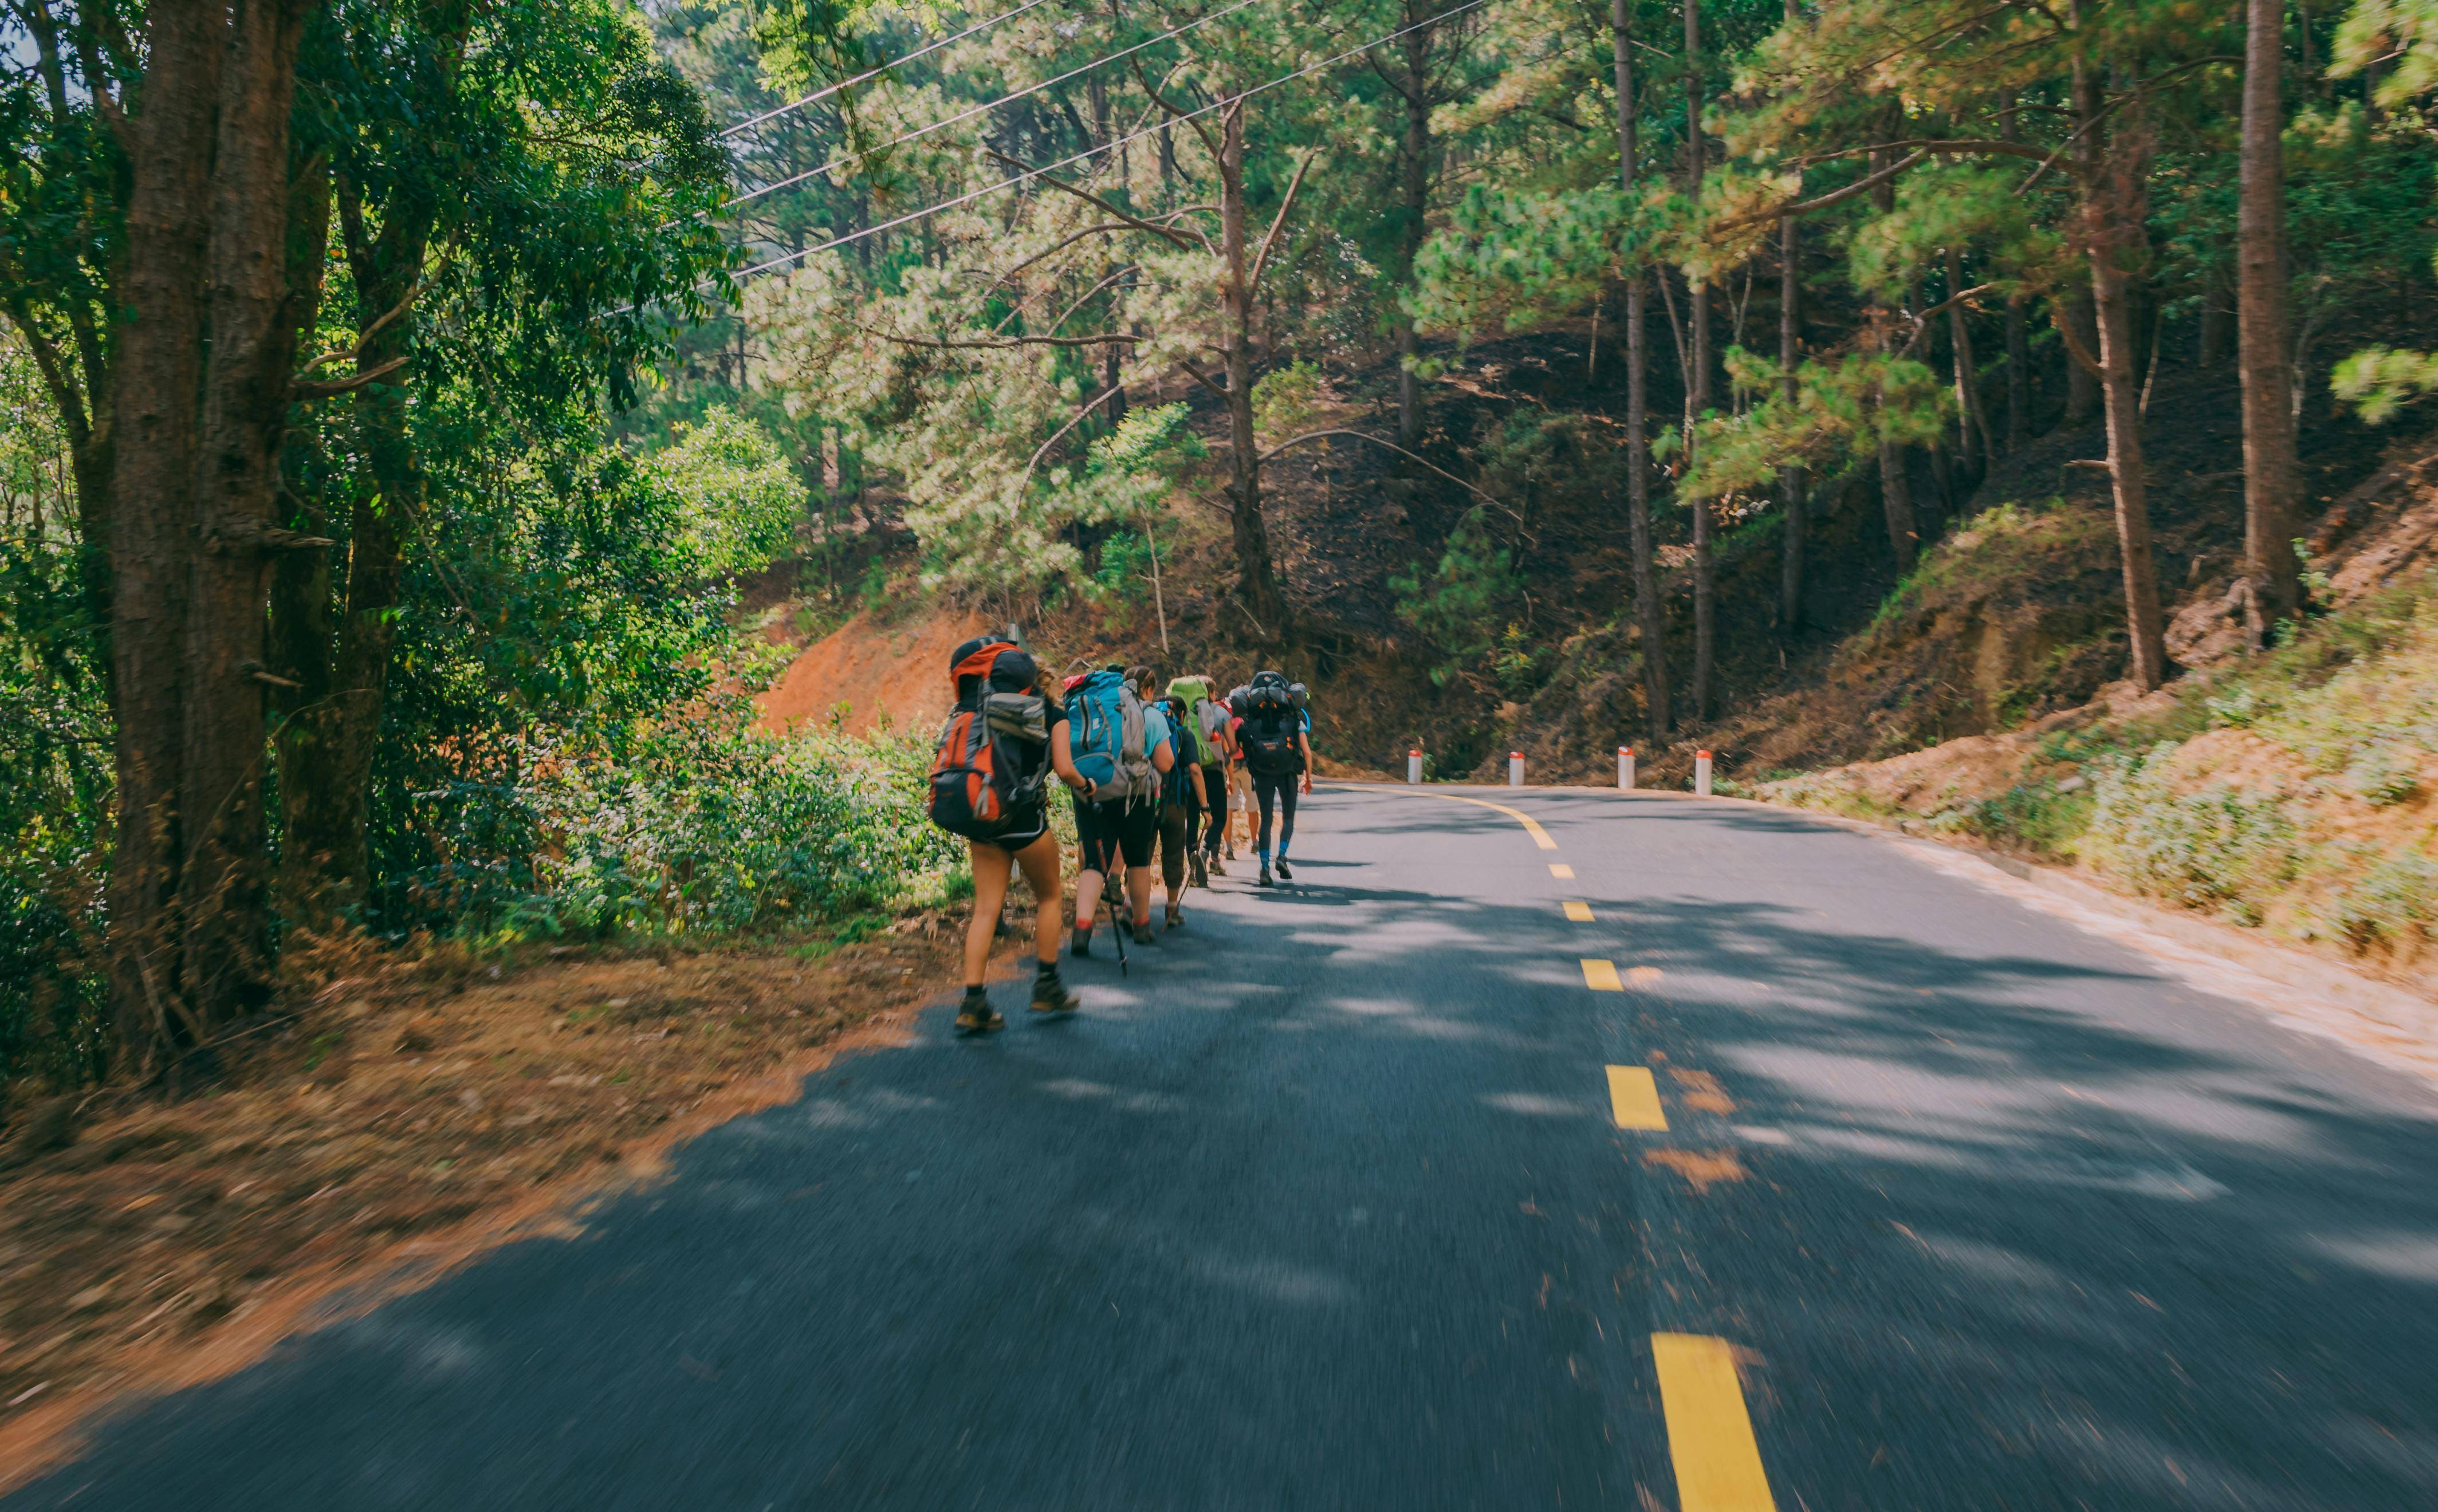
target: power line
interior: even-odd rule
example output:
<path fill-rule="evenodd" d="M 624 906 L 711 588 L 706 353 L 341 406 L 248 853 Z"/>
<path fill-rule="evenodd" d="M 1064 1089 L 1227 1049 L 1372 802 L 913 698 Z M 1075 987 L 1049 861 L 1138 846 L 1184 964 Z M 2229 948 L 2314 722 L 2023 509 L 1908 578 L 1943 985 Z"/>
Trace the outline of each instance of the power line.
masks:
<path fill-rule="evenodd" d="M 717 134 L 724 140 L 756 125 L 801 109 L 874 78 L 886 71 L 918 60 L 1038 7 L 1048 0 L 1028 0 L 1023 4 L 974 25 L 958 33 L 929 43 L 906 55 L 727 128 Z"/>
<path fill-rule="evenodd" d="M 1059 76 L 1010 93 L 950 116 L 858 151 L 836 157 L 816 167 L 745 193 L 726 202 L 721 209 L 738 206 L 873 156 L 892 148 L 980 115 L 998 107 L 1064 82 L 1238 11 L 1260 0 L 1236 0 L 1235 4 L 1111 54 L 1094 60 Z"/>
<path fill-rule="evenodd" d="M 731 276 L 735 282 L 867 237 L 953 209 L 1045 174 L 1072 166 L 1160 132 L 1166 127 L 1185 122 L 1263 94 L 1418 30 L 1436 26 L 1484 4 L 1489 0 L 1465 0 L 1462 4 L 1237 94 L 1175 117 L 1159 126 L 1149 127 L 917 211 L 743 269 Z"/>

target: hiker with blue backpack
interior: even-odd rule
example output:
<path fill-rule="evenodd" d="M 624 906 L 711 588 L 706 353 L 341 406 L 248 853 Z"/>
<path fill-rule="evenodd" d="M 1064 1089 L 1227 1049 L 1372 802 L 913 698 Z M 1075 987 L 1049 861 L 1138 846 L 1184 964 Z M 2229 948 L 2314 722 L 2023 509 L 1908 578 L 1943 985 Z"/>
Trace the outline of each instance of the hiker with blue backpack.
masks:
<path fill-rule="evenodd" d="M 1061 981 L 1057 963 L 1062 923 L 1059 847 L 1050 831 L 1046 786 L 1051 772 L 1073 788 L 1086 782 L 1072 760 L 1068 713 L 1033 657 L 1009 641 L 979 636 L 961 644 L 949 659 L 955 703 L 936 745 L 929 779 L 931 821 L 968 840 L 975 897 L 964 947 L 964 994 L 954 1023 L 960 1035 L 998 1030 L 1004 1020 L 991 1006 L 984 980 L 990 953 L 1013 870 L 1020 867 L 1035 900 L 1036 973 L 1030 1006 L 1036 1012 L 1061 1015 L 1073 1012 L 1080 1001 Z"/>
<path fill-rule="evenodd" d="M 1157 835 L 1160 875 L 1166 893 L 1165 928 L 1173 930 L 1183 926 L 1183 895 L 1193 853 L 1193 818 L 1207 805 L 1204 773 L 1194 738 L 1194 713 L 1190 699 L 1176 696 L 1176 683 L 1170 684 L 1170 696 L 1161 700 L 1154 670 L 1144 665 L 1128 671 L 1145 706 L 1162 717 L 1171 764 L 1164 767 Z"/>
<path fill-rule="evenodd" d="M 1074 766 L 1082 780 L 1074 798 L 1080 853 L 1071 955 L 1088 957 L 1098 905 L 1109 873 L 1124 865 L 1133 941 L 1149 944 L 1152 851 L 1159 818 L 1162 779 L 1175 761 L 1163 716 L 1145 703 L 1123 670 L 1113 666 L 1076 678 L 1069 690 L 1069 740 Z M 1113 920 L 1113 931 L 1130 927 L 1127 923 Z"/>

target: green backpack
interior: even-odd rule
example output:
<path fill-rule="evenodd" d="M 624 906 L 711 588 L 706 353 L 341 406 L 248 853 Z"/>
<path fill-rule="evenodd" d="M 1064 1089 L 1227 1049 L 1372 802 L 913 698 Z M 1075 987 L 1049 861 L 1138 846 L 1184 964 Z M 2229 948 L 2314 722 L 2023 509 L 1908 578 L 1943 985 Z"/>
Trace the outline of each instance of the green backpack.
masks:
<path fill-rule="evenodd" d="M 1168 687 L 1169 696 L 1189 712 L 1181 722 L 1192 744 L 1192 759 L 1196 765 L 1207 766 L 1218 765 L 1222 759 L 1221 753 L 1202 726 L 1201 716 L 1204 706 L 1209 702 L 1209 686 L 1199 678 L 1175 678 Z"/>

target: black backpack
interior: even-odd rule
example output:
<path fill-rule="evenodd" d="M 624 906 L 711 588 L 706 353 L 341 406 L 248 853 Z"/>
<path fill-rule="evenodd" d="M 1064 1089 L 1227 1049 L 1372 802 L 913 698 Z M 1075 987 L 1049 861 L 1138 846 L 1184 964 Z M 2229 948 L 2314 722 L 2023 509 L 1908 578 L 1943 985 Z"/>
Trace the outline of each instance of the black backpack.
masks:
<path fill-rule="evenodd" d="M 1294 775 L 1301 770 L 1301 758 L 1296 737 L 1299 729 L 1299 717 L 1285 682 L 1265 680 L 1266 675 L 1240 692 L 1231 707 L 1244 723 L 1239 736 L 1248 770 L 1257 777 L 1277 778 Z"/>

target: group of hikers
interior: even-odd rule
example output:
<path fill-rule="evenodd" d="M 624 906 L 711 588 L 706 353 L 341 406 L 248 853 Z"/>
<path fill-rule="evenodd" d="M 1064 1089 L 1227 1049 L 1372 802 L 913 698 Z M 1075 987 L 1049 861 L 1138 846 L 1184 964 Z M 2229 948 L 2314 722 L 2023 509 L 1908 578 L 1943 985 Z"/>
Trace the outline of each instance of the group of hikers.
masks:
<path fill-rule="evenodd" d="M 955 703 L 938 741 L 930 772 L 930 819 L 969 842 L 976 902 L 964 947 L 964 995 L 954 1023 L 961 1034 L 981 1033 L 1004 1026 L 984 987 L 984 971 L 1013 871 L 1020 869 L 1035 899 L 1036 972 L 1030 1007 L 1039 1013 L 1068 1013 L 1080 1004 L 1058 972 L 1062 920 L 1061 853 L 1051 826 L 1049 782 L 1054 776 L 1072 795 L 1078 847 L 1072 955 L 1086 958 L 1105 891 L 1112 931 L 1150 944 L 1155 852 L 1166 897 L 1165 928 L 1181 927 L 1186 887 L 1204 886 L 1236 855 L 1228 822 L 1231 809 L 1259 816 L 1252 836 L 1262 888 L 1288 879 L 1298 793 L 1311 791 L 1310 712 L 1306 689 L 1267 669 L 1222 697 L 1207 673 L 1178 677 L 1162 685 L 1153 668 L 1111 666 L 1058 680 L 1013 640 L 977 636 L 950 656 Z"/>

